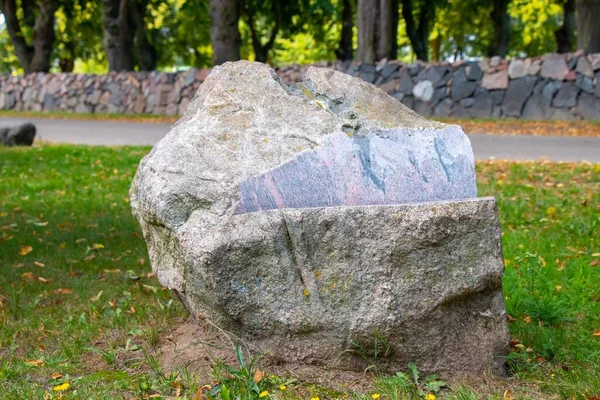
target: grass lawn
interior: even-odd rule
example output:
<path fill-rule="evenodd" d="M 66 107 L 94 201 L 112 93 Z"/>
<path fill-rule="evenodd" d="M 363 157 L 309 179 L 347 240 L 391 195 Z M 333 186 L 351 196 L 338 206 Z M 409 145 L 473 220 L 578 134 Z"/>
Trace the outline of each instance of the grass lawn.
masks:
<path fill-rule="evenodd" d="M 230 389 L 222 389 L 219 399 L 227 400 L 248 389 L 242 386 L 253 382 L 253 374 L 248 368 L 213 376 L 193 376 L 186 370 L 162 371 L 156 360 L 156 344 L 187 315 L 178 300 L 162 288 L 150 272 L 145 246 L 128 204 L 128 189 L 139 159 L 150 149 L 129 147 L 113 148 L 73 146 L 45 146 L 30 148 L 0 149 L 0 399 L 53 399 L 176 398 L 192 399 L 203 384 L 215 385 L 220 376 Z M 440 399 L 600 399 L 600 165 L 559 163 L 510 163 L 499 161 L 477 163 L 479 194 L 497 197 L 502 226 L 506 273 L 504 279 L 513 350 L 509 358 L 512 374 L 508 379 L 485 379 L 481 381 L 453 381 L 436 396 Z M 383 399 L 423 399 L 404 377 L 371 377 L 372 387 L 361 393 L 339 393 L 309 384 L 271 376 L 267 375 L 257 386 L 265 399 L 347 398 L 371 399 L 376 392 Z"/>

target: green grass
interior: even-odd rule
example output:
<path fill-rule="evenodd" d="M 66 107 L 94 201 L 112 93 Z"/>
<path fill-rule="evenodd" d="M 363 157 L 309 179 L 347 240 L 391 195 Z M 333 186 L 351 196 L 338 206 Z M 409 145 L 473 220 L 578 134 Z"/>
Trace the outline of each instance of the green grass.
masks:
<path fill-rule="evenodd" d="M 187 314 L 179 302 L 152 277 L 143 239 L 128 206 L 128 189 L 139 159 L 150 149 L 130 147 L 45 146 L 30 148 L 0 149 L 0 374 L 0 399 L 74 398 L 79 399 L 148 398 L 153 395 L 193 397 L 199 387 L 215 380 L 225 383 L 232 397 L 250 387 L 252 371 L 240 368 L 237 372 L 220 366 L 212 377 L 190 375 L 186 370 L 164 371 L 158 366 L 156 348 L 160 339 Z M 437 399 L 502 399 L 505 388 L 510 388 L 515 399 L 561 398 L 590 399 L 600 395 L 600 337 L 593 334 L 600 330 L 600 223 L 600 165 L 488 162 L 478 164 L 479 193 L 497 197 L 503 233 L 503 245 L 507 268 L 504 283 L 508 312 L 514 320 L 510 325 L 513 349 L 509 359 L 513 375 L 509 380 L 450 382 L 450 389 L 442 389 Z M 283 377 L 268 377 L 258 387 L 272 398 L 346 397 L 370 399 L 375 390 L 385 399 L 423 398 L 394 377 L 373 377 L 371 388 L 359 393 L 341 393 Z M 63 391 L 52 390 L 68 382 L 70 387 Z M 255 387 L 251 394 L 243 397 L 258 398 Z"/>
<path fill-rule="evenodd" d="M 20 118 L 63 119 L 86 120 L 104 120 L 121 121 L 145 123 L 173 123 L 179 119 L 179 116 L 171 116 L 151 114 L 134 114 L 112 113 L 79 113 L 59 111 L 22 111 L 0 110 L 0 117 L 13 118 Z"/>

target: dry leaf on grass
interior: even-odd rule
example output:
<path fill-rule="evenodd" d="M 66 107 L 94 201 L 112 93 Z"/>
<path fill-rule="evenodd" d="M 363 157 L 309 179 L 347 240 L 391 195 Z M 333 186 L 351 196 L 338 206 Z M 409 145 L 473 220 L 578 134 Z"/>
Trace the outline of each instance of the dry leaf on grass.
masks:
<path fill-rule="evenodd" d="M 29 253 L 33 250 L 32 246 L 28 246 L 23 246 L 22 247 L 19 254 L 23 256 L 28 254 Z"/>

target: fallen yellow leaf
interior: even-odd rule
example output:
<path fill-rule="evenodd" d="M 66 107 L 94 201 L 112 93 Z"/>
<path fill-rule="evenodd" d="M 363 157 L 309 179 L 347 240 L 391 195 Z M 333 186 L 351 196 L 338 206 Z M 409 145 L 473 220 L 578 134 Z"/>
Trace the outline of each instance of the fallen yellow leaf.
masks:
<path fill-rule="evenodd" d="M 33 275 L 31 272 L 26 272 L 21 275 L 23 279 L 32 280 L 34 280 Z"/>
<path fill-rule="evenodd" d="M 20 255 L 24 256 L 31 252 L 34 249 L 30 246 L 22 246 L 21 250 L 20 251 Z"/>
<path fill-rule="evenodd" d="M 63 375 L 59 373 L 55 372 L 51 374 L 52 379 L 59 379 L 63 377 Z"/>
<path fill-rule="evenodd" d="M 38 277 L 38 281 L 39 281 L 43 283 L 49 283 L 53 282 L 53 279 L 49 278 Z"/>
<path fill-rule="evenodd" d="M 42 360 L 36 359 L 32 360 L 29 360 L 25 362 L 26 364 L 34 366 L 41 366 L 45 364 L 46 363 Z"/>
<path fill-rule="evenodd" d="M 42 268 L 46 266 L 44 265 L 46 264 L 36 261 L 33 263 L 37 266 Z"/>
<path fill-rule="evenodd" d="M 503 396 L 503 400 L 513 400 L 512 396 L 511 398 L 511 394 L 510 390 L 506 389 Z"/>
<path fill-rule="evenodd" d="M 69 382 L 66 382 L 64 383 L 53 387 L 53 391 L 64 391 L 68 389 L 70 385 Z"/>
<path fill-rule="evenodd" d="M 73 289 L 67 288 L 60 288 L 55 290 L 55 292 L 59 294 L 71 294 L 73 293 Z"/>
<path fill-rule="evenodd" d="M 594 336 L 600 337 L 600 331 L 596 331 L 598 332 L 593 333 L 593 337 Z"/>

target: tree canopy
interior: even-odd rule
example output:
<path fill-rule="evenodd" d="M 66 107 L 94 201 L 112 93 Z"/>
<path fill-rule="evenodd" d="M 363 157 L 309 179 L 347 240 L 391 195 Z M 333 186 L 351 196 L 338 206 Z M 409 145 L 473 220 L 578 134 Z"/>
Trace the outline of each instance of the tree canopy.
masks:
<path fill-rule="evenodd" d="M 105 72 L 109 70 L 169 70 L 206 67 L 241 58 L 267 62 L 276 65 L 353 59 L 370 63 L 381 59 L 422 60 L 457 60 L 497 55 L 513 57 L 534 56 L 549 52 L 568 52 L 580 47 L 589 52 L 600 52 L 600 0 L 91 0 L 0 0 L 0 68 L 0 72 Z"/>

